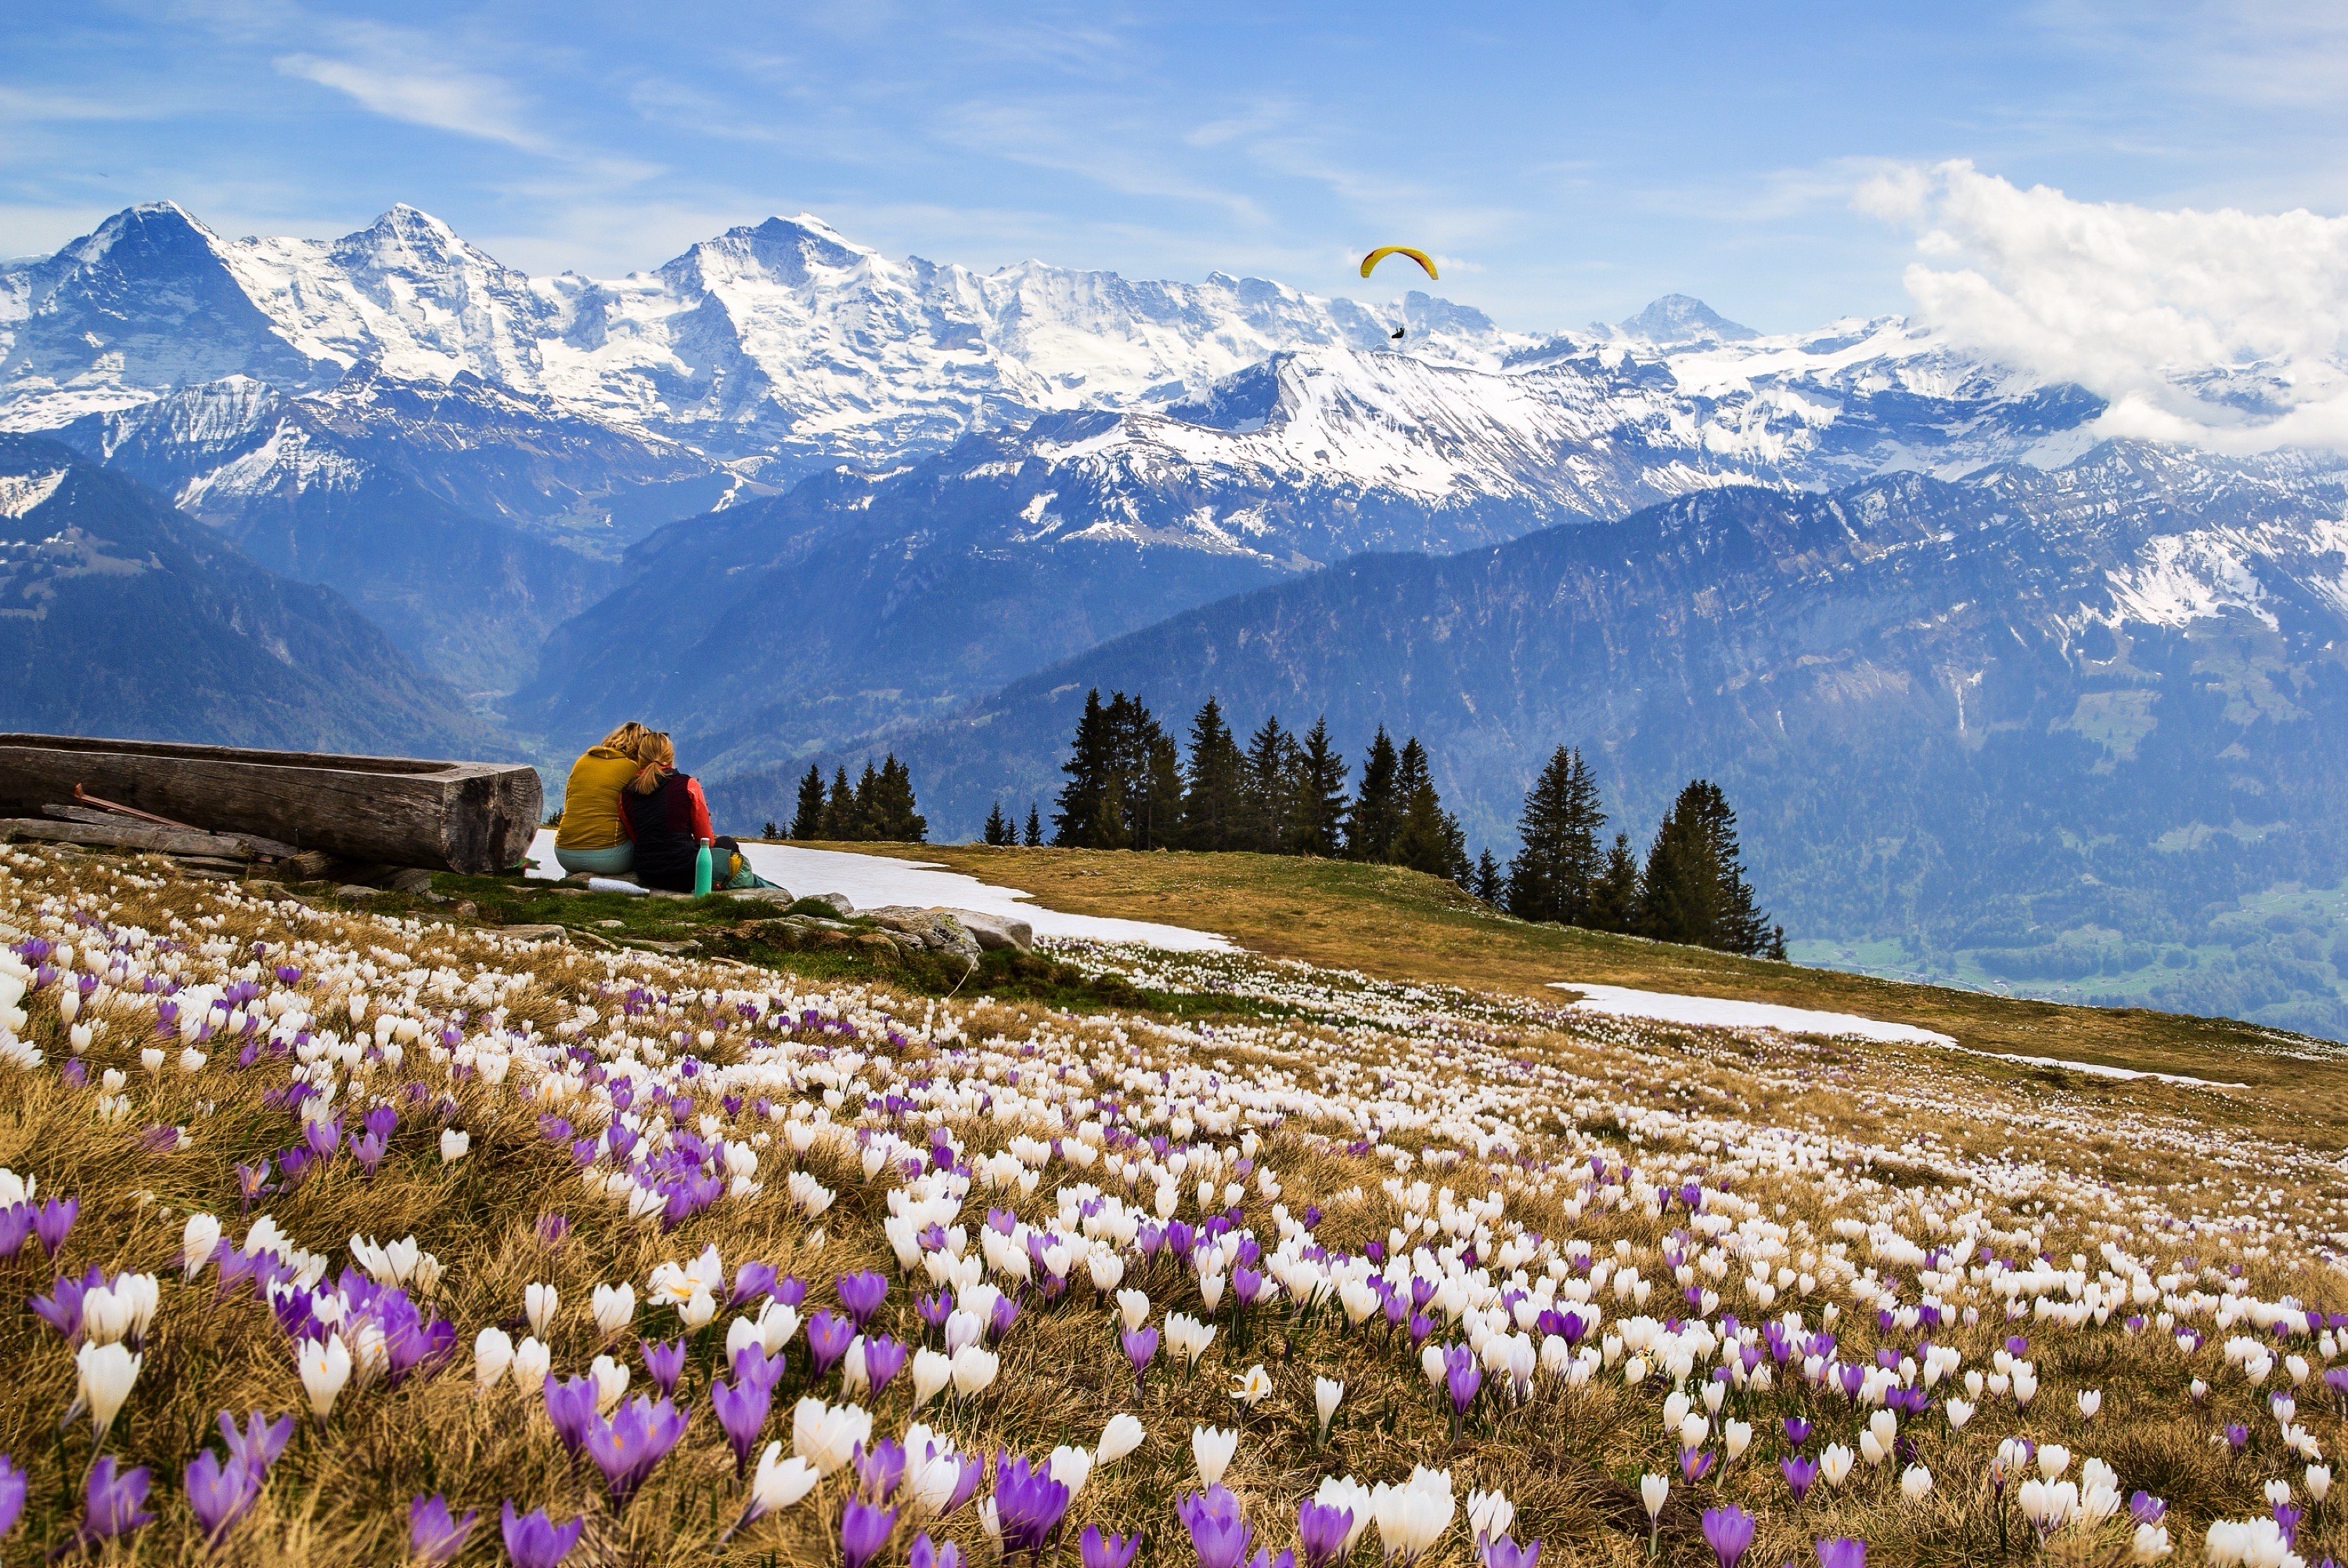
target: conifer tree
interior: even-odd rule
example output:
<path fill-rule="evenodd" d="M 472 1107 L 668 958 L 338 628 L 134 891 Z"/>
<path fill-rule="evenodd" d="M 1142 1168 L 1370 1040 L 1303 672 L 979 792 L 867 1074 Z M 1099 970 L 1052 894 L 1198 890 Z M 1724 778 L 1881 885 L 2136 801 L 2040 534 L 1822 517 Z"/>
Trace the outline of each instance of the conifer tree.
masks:
<path fill-rule="evenodd" d="M 1179 755 L 1173 740 L 1158 730 L 1153 719 L 1140 740 L 1144 762 L 1134 797 L 1135 814 L 1128 831 L 1131 846 L 1141 851 L 1179 846 L 1183 832 L 1184 800 Z M 1148 719 L 1147 710 L 1135 703 L 1144 719 Z"/>
<path fill-rule="evenodd" d="M 1576 749 L 1559 745 L 1527 795 L 1519 828 L 1520 847 L 1509 868 L 1508 905 L 1510 913 L 1525 920 L 1590 925 L 1593 886 L 1603 866 L 1598 835 L 1605 821 L 1592 772 Z"/>
<path fill-rule="evenodd" d="M 1016 830 L 1004 811 L 999 800 L 993 802 L 983 829 L 983 842 L 988 846 L 1004 846 L 1015 842 Z"/>
<path fill-rule="evenodd" d="M 854 841 L 868 842 L 880 839 L 880 782 L 878 769 L 868 756 L 854 790 L 850 811 L 850 830 L 845 836 Z"/>
<path fill-rule="evenodd" d="M 1638 926 L 1643 935 L 1748 955 L 1783 956 L 1782 932 L 1757 908 L 1742 865 L 1734 814 L 1718 785 L 1698 778 L 1685 786 L 1659 826 L 1642 880 Z"/>
<path fill-rule="evenodd" d="M 1269 716 L 1251 738 L 1244 760 L 1242 829 L 1237 846 L 1267 853 L 1296 853 L 1303 764 L 1303 753 L 1275 716 Z"/>
<path fill-rule="evenodd" d="M 1396 788 L 1397 754 L 1390 737 L 1382 723 L 1377 729 L 1364 762 L 1360 786 L 1345 823 L 1345 854 L 1352 859 L 1384 863 L 1392 859 L 1403 804 Z"/>
<path fill-rule="evenodd" d="M 1109 783 L 1107 717 L 1096 687 L 1090 690 L 1073 740 L 1071 755 L 1062 767 L 1068 779 L 1056 796 L 1054 842 L 1064 846 L 1095 846 Z"/>
<path fill-rule="evenodd" d="M 1244 759 L 1215 699 L 1210 695 L 1194 718 L 1189 738 L 1189 755 L 1181 808 L 1180 841 L 1184 847 L 1199 850 L 1222 850 L 1246 847 Z"/>
<path fill-rule="evenodd" d="M 819 766 L 812 764 L 798 786 L 796 810 L 789 828 L 789 836 L 794 839 L 812 839 L 821 835 L 825 809 L 825 787 Z"/>
<path fill-rule="evenodd" d="M 1035 804 L 1032 802 L 1025 821 L 1023 840 L 1025 846 L 1037 847 L 1043 845 L 1044 840 L 1038 811 Z"/>
<path fill-rule="evenodd" d="M 835 841 L 852 841 L 856 836 L 857 819 L 855 794 L 844 766 L 837 767 L 823 813 L 820 837 Z"/>
<path fill-rule="evenodd" d="M 1317 720 L 1299 749 L 1294 811 L 1284 847 L 1290 852 L 1334 858 L 1344 852 L 1349 806 L 1345 785 L 1349 768 L 1331 741 L 1323 717 Z"/>
<path fill-rule="evenodd" d="M 1587 924 L 1593 929 L 1622 933 L 1631 932 L 1637 921 L 1640 904 L 1640 868 L 1626 833 L 1618 832 L 1604 857 L 1593 887 Z"/>
<path fill-rule="evenodd" d="M 868 761 L 866 776 L 873 782 L 867 822 L 871 837 L 876 840 L 902 843 L 926 842 L 926 820 L 919 814 L 908 766 L 890 753 L 877 775 L 872 773 Z"/>
<path fill-rule="evenodd" d="M 1464 834 L 1455 817 L 1442 808 L 1439 795 L 1433 784 L 1426 753 L 1416 737 L 1408 738 L 1396 761 L 1395 790 L 1401 807 L 1389 856 L 1393 862 L 1432 876 L 1457 880 L 1468 873 Z"/>
<path fill-rule="evenodd" d="M 1488 847 L 1480 852 L 1473 879 L 1472 892 L 1481 902 L 1497 907 L 1500 906 L 1505 893 L 1504 878 L 1498 862 Z"/>

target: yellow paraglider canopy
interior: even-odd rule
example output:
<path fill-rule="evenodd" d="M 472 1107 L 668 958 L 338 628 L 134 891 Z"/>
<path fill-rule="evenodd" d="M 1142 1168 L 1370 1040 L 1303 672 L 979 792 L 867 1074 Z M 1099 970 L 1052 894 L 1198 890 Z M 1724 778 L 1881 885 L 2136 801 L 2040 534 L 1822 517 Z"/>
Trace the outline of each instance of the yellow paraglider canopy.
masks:
<path fill-rule="evenodd" d="M 1440 280 L 1437 266 L 1428 255 L 1420 250 L 1405 246 L 1385 246 L 1374 250 L 1365 256 L 1360 264 L 1360 276 L 1366 280 L 1379 262 L 1389 256 L 1399 255 L 1406 257 L 1415 261 L 1425 271 L 1430 280 Z"/>

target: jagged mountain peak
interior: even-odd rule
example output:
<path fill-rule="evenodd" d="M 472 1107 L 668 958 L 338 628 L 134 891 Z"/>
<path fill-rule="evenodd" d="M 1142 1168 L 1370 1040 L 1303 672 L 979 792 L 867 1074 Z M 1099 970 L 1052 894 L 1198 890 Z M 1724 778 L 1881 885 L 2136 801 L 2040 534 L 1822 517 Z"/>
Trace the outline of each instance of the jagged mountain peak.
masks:
<path fill-rule="evenodd" d="M 1657 298 L 1638 313 L 1618 323 L 1618 330 L 1626 335 L 1664 347 L 1706 343 L 1747 342 L 1762 335 L 1756 331 L 1723 317 L 1702 300 L 1674 292 Z"/>

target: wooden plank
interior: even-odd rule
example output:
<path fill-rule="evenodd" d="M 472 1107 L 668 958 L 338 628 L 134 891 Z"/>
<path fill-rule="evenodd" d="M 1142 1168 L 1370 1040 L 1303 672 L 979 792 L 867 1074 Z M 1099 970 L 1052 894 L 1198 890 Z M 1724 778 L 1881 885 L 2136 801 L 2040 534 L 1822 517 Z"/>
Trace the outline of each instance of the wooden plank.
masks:
<path fill-rule="evenodd" d="M 117 824 L 85 824 L 30 818 L 0 819 L 0 833 L 14 840 L 25 839 L 203 857 L 245 863 L 254 858 L 251 850 L 235 836 L 156 827 L 125 819 Z"/>
<path fill-rule="evenodd" d="M 507 869 L 523 861 L 543 803 L 535 770 L 514 764 L 306 753 L 65 736 L 0 734 L 0 810 L 27 815 L 72 797 L 77 784 L 94 794 L 223 834 L 258 835 L 291 851 L 317 850 L 355 861 L 482 873 Z"/>
<path fill-rule="evenodd" d="M 51 804 L 43 806 L 44 815 L 63 822 L 99 826 L 120 826 L 147 827 L 154 825 L 117 814 L 83 806 Z M 283 860 L 294 858 L 298 853 L 292 845 L 248 834 L 221 834 L 211 835 L 231 839 L 241 845 L 242 856 Z M 73 842 L 96 843 L 101 840 L 77 839 Z M 200 830 L 165 828 L 160 831 L 196 831 Z"/>

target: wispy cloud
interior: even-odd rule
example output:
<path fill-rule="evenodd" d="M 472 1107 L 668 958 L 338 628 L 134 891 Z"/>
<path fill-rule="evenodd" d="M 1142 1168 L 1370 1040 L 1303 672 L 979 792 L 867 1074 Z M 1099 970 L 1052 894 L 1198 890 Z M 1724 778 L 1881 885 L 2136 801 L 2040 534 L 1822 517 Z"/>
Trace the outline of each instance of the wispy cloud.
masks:
<path fill-rule="evenodd" d="M 543 154 L 559 150 L 532 120 L 523 96 L 501 77 L 448 64 L 444 46 L 417 33 L 368 23 L 335 23 L 323 30 L 332 44 L 323 51 L 283 54 L 273 62 L 280 71 L 340 92 L 375 114 Z"/>

